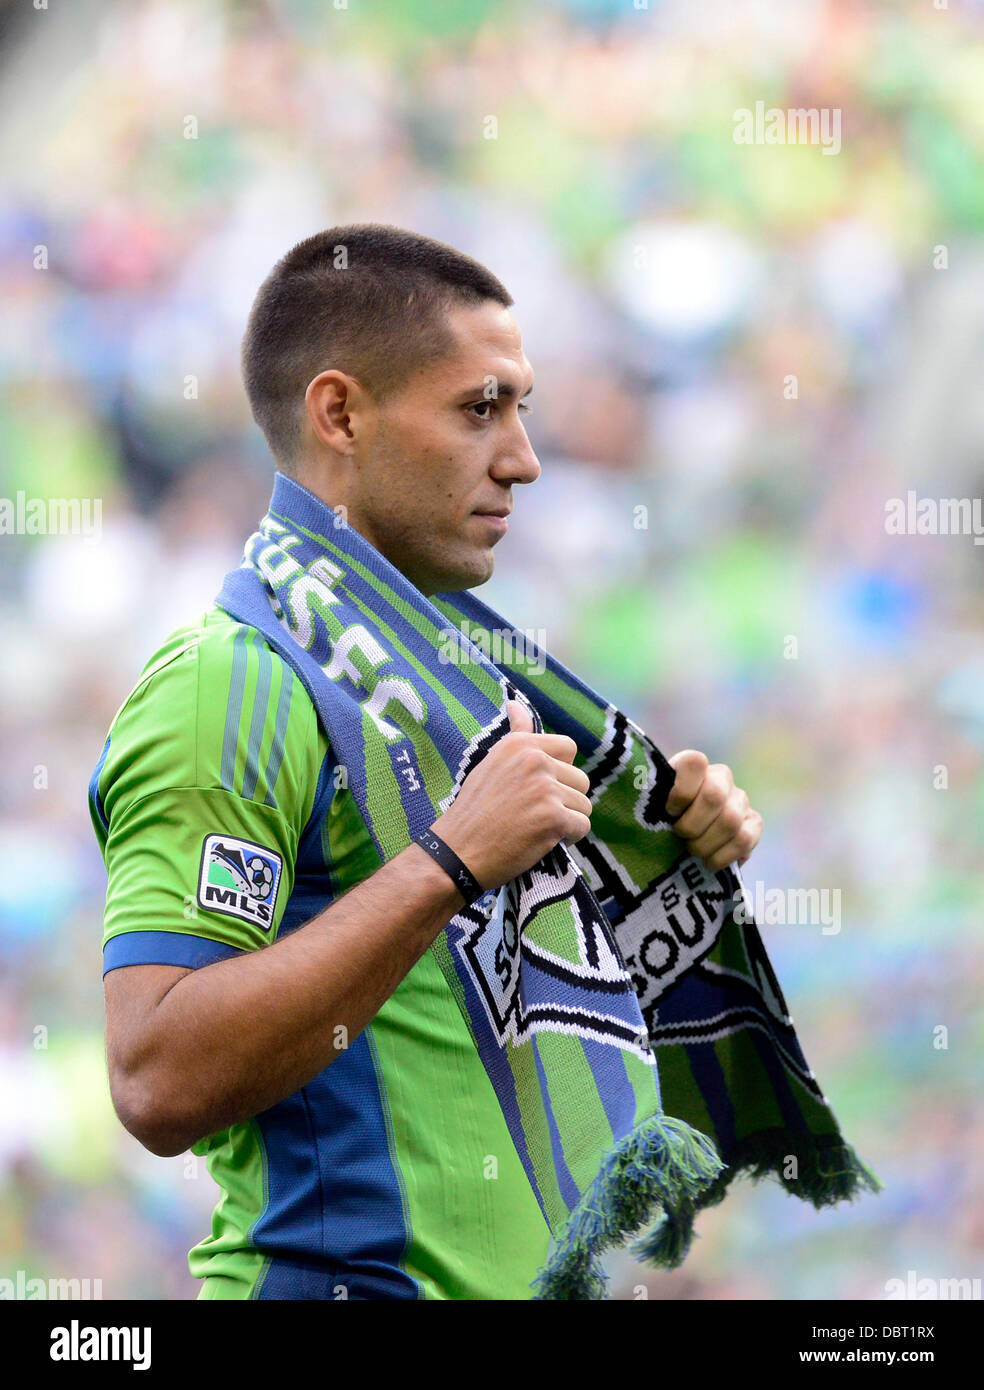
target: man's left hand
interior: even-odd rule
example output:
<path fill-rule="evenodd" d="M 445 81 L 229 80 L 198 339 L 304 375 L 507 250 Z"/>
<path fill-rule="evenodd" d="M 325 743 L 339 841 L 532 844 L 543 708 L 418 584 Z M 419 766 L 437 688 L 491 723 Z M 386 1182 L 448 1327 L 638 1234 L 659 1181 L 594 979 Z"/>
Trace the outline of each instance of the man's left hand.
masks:
<path fill-rule="evenodd" d="M 722 764 L 710 764 L 703 753 L 693 750 L 682 750 L 668 760 L 677 775 L 667 801 L 667 811 L 674 833 L 685 841 L 691 853 L 703 860 L 711 871 L 715 872 L 737 861 L 739 867 L 743 865 L 759 841 L 763 827 L 762 815 L 751 808 L 747 793 L 735 786 L 731 768 Z"/>

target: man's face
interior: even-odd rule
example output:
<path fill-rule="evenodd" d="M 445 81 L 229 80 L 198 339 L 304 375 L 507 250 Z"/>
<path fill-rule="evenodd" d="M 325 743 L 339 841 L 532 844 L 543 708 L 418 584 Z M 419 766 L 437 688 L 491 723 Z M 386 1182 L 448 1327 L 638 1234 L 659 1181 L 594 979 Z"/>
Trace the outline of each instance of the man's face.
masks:
<path fill-rule="evenodd" d="M 488 581 L 494 571 L 493 548 L 507 529 L 503 521 L 480 513 L 509 512 L 513 505 L 512 484 L 535 482 L 541 469 L 527 437 L 522 416 L 528 408 L 521 399 L 532 386 L 533 372 L 523 352 L 519 328 L 508 309 L 490 300 L 477 307 L 457 307 L 446 316 L 457 345 L 449 354 L 414 373 L 404 388 L 375 410 L 355 438 L 354 461 L 347 501 L 349 522 L 426 595 L 476 586 Z"/>

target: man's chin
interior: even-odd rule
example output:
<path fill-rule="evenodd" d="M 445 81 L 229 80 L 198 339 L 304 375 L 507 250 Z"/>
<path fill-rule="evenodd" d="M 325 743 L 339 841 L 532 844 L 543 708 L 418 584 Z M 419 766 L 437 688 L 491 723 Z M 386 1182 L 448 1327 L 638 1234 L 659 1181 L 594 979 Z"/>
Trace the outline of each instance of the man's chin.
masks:
<path fill-rule="evenodd" d="M 436 593 L 449 593 L 480 586 L 490 579 L 494 571 L 494 560 L 490 549 L 472 564 L 446 574 L 443 582 L 436 586 L 432 591 Z"/>

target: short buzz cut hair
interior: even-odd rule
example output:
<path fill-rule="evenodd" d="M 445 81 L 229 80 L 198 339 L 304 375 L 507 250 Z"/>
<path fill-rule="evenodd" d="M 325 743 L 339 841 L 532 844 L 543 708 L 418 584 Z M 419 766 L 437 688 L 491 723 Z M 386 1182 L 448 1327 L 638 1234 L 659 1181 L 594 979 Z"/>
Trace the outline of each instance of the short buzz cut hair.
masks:
<path fill-rule="evenodd" d="M 491 299 L 508 308 L 514 301 L 500 281 L 479 262 L 441 241 L 394 226 L 370 223 L 335 226 L 302 240 L 280 259 L 262 284 L 253 303 L 242 344 L 242 373 L 250 408 L 279 467 L 295 475 L 302 437 L 305 389 L 319 372 L 336 368 L 356 378 L 381 403 L 404 386 L 414 370 L 449 353 L 455 344 L 445 314 L 457 304 L 476 305 Z"/>

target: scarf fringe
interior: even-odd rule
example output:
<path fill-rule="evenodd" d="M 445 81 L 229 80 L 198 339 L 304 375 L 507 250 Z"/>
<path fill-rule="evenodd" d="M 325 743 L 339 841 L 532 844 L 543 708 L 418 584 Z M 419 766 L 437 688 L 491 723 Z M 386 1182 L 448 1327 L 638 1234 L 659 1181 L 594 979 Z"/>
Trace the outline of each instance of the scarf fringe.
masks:
<path fill-rule="evenodd" d="M 607 1297 L 607 1279 L 599 1258 L 610 1247 L 624 1244 L 627 1237 L 653 1219 L 653 1209 L 659 1205 L 673 1223 L 691 1221 L 702 1204 L 701 1195 L 718 1180 L 724 1166 L 711 1139 L 681 1120 L 659 1114 L 628 1134 L 605 1157 L 601 1169 L 572 1212 L 563 1233 L 532 1286 L 536 1300 L 595 1300 Z"/>
<path fill-rule="evenodd" d="M 679 1266 L 687 1256 L 694 1238 L 694 1219 L 700 1210 L 720 1203 L 726 1197 L 732 1179 L 743 1173 L 753 1182 L 774 1177 L 789 1194 L 811 1201 L 816 1210 L 845 1201 L 854 1202 L 866 1192 L 879 1193 L 885 1185 L 847 1142 L 841 1141 L 825 1144 L 820 1140 L 792 1140 L 787 1131 L 768 1131 L 745 1139 L 738 1147 L 726 1172 L 722 1173 L 699 1195 L 664 1213 L 664 1218 L 653 1230 L 630 1246 L 630 1253 L 637 1259 L 668 1270 Z M 798 1177 L 787 1177 L 784 1171 L 790 1157 L 796 1158 Z"/>

